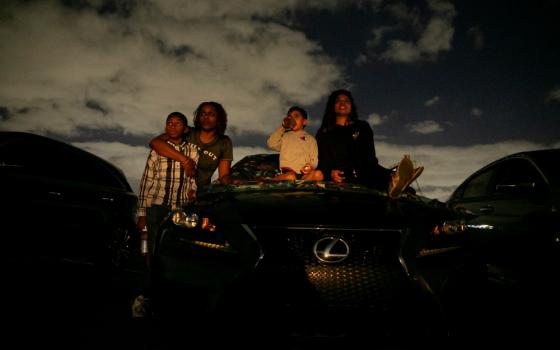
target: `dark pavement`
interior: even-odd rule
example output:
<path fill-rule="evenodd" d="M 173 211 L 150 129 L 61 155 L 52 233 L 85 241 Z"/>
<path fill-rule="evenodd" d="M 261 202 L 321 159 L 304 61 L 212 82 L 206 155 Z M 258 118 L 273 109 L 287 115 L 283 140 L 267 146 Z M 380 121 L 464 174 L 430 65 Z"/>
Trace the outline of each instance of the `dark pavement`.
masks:
<path fill-rule="evenodd" d="M 14 348 L 33 348 L 37 346 L 60 349 L 94 349 L 111 348 L 141 350 L 145 349 L 208 348 L 231 347 L 230 340 L 220 319 L 204 320 L 191 320 L 184 323 L 165 323 L 156 319 L 131 317 L 131 302 L 140 289 L 142 274 L 140 268 L 128 269 L 112 275 L 99 274 L 90 266 L 84 265 L 59 267 L 55 268 L 46 264 L 40 268 L 28 269 L 8 269 L 4 275 L 8 282 L 3 287 L 5 294 L 3 307 L 5 344 L 15 344 Z M 492 284 L 477 303 L 477 307 L 467 316 L 460 320 L 457 333 L 446 339 L 428 339 L 430 346 L 444 349 L 469 348 L 483 344 L 493 344 L 500 348 L 507 346 L 526 344 L 532 347 L 539 344 L 545 344 L 558 332 L 560 316 L 555 305 L 549 305 L 533 295 L 528 299 L 527 293 Z M 344 337 L 301 339 L 267 339 L 251 333 L 251 329 L 247 327 L 247 333 L 239 336 L 237 345 L 247 348 L 308 349 L 314 348 L 377 349 L 401 349 L 417 347 L 427 340 L 411 339 L 369 339 L 367 335 L 357 342 L 349 343 Z M 193 331 L 197 322 L 206 332 Z"/>

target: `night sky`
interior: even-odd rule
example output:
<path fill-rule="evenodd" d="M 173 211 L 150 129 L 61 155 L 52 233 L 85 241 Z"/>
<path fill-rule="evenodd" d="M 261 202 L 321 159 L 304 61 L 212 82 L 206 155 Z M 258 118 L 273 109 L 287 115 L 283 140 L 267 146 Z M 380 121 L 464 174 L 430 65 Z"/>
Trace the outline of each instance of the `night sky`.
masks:
<path fill-rule="evenodd" d="M 223 104 L 229 116 L 227 133 L 233 140 L 235 161 L 248 154 L 266 152 L 266 136 L 276 128 L 290 105 L 299 104 L 310 113 L 309 133 L 315 134 L 331 90 L 346 88 L 353 92 L 360 118 L 368 121 L 374 130 L 377 155 L 382 165 L 392 166 L 406 153 L 426 169 L 416 185 L 422 195 L 443 200 L 468 175 L 494 159 L 518 151 L 560 147 L 560 34 L 558 1 L 349 1 L 280 1 L 276 0 L 248 1 L 163 1 L 133 0 L 0 1 L 0 130 L 28 131 L 66 141 L 113 162 L 123 170 L 136 191 L 148 154 L 147 141 L 163 131 L 165 118 L 173 110 L 190 116 L 200 102 L 214 100 Z"/>

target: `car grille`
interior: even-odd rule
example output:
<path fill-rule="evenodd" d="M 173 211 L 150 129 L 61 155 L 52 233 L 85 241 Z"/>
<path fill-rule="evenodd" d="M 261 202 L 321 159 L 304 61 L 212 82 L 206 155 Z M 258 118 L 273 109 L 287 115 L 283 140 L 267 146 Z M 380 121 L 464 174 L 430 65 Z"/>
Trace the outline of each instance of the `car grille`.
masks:
<path fill-rule="evenodd" d="M 265 255 L 259 270 L 271 279 L 275 290 L 281 290 L 282 297 L 288 297 L 287 303 L 301 301 L 302 295 L 307 296 L 306 303 L 310 302 L 331 308 L 387 308 L 408 291 L 409 283 L 404 269 L 399 260 L 402 232 L 398 230 L 290 227 L 284 228 L 259 226 L 251 228 L 261 244 Z M 333 237 L 344 240 L 348 244 L 349 254 L 345 260 L 335 263 L 327 263 L 320 260 L 314 253 L 314 247 L 317 241 L 326 237 Z"/>

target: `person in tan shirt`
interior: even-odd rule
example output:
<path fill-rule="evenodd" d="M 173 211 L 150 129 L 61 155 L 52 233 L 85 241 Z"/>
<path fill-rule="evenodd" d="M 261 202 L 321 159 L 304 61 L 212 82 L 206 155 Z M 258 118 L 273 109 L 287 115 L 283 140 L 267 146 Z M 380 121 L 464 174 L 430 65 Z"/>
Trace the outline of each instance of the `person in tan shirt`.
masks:
<path fill-rule="evenodd" d="M 304 129 L 308 122 L 307 112 L 302 108 L 298 106 L 292 106 L 288 111 L 281 125 L 271 133 L 266 143 L 270 149 L 280 152 L 279 161 L 279 165 L 281 173 L 273 178 L 273 180 L 293 180 L 298 179 L 319 181 L 323 179 L 323 175 L 321 171 L 315 169 L 318 163 L 318 149 L 315 137 L 305 131 Z"/>

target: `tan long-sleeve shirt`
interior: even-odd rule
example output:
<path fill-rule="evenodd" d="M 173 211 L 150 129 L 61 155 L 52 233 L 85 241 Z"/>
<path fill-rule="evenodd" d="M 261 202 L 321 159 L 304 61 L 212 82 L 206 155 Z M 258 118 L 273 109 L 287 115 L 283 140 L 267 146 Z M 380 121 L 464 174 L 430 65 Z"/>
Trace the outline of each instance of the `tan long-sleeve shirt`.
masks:
<path fill-rule="evenodd" d="M 280 152 L 280 168 L 290 168 L 297 173 L 300 174 L 304 165 L 309 164 L 315 168 L 317 167 L 318 161 L 318 149 L 316 139 L 304 130 L 292 131 L 284 131 L 284 128 L 280 127 L 271 133 L 267 141 L 267 144 L 270 149 Z"/>

